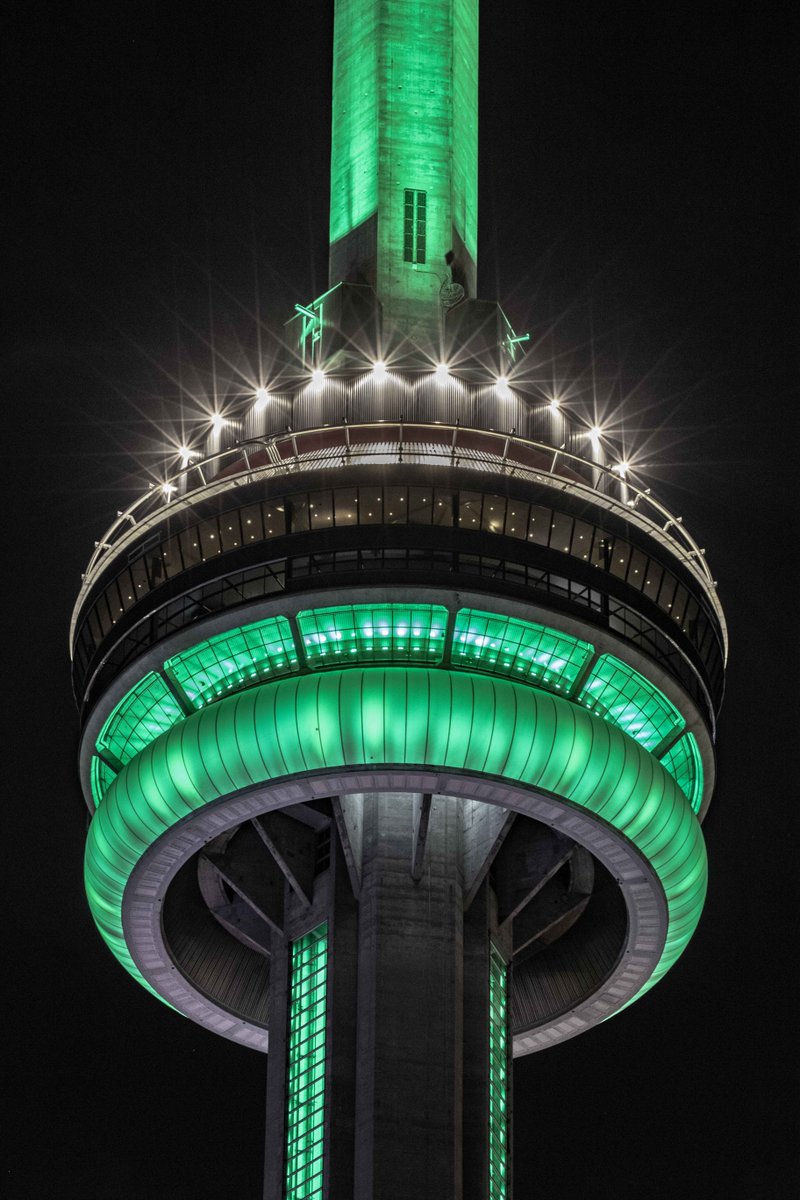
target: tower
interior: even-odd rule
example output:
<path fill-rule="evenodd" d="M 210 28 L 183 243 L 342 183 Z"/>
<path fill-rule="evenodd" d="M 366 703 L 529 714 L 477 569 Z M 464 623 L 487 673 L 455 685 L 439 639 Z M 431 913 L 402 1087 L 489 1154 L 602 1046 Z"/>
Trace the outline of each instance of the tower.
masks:
<path fill-rule="evenodd" d="M 700 913 L 705 865 L 699 822 L 713 787 L 713 733 L 724 668 L 724 620 L 699 547 L 662 507 L 601 461 L 592 439 L 524 388 L 519 340 L 496 303 L 475 298 L 475 3 L 350 3 L 337 4 L 330 286 L 325 295 L 302 304 L 286 328 L 286 354 L 258 395 L 230 412 L 166 487 L 123 514 L 103 539 L 85 577 L 73 626 L 76 689 L 83 709 L 82 774 L 94 810 L 87 847 L 87 886 L 97 924 L 129 971 L 174 1007 L 224 1035 L 269 1052 L 266 1196 L 510 1196 L 510 1055 L 541 1049 L 611 1016 L 659 978 L 684 947 Z"/>

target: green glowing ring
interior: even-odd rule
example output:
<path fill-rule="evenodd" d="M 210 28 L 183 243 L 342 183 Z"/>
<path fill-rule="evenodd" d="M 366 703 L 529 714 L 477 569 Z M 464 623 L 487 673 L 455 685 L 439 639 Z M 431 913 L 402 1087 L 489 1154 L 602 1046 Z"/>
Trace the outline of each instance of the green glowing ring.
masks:
<path fill-rule="evenodd" d="M 622 731 L 561 697 L 507 679 L 417 667 L 357 668 L 283 679 L 235 694 L 186 718 L 141 751 L 117 776 L 91 823 L 86 845 L 85 878 L 91 911 L 102 936 L 123 965 L 154 994 L 132 957 L 123 932 L 123 896 L 131 874 L 159 839 L 206 806 L 274 782 L 345 768 L 403 767 L 454 771 L 516 785 L 555 798 L 601 819 L 633 845 L 661 883 L 669 913 L 667 935 L 657 967 L 636 994 L 640 995 L 665 974 L 686 946 L 699 920 L 706 889 L 706 856 L 700 826 L 680 788 L 658 761 Z"/>

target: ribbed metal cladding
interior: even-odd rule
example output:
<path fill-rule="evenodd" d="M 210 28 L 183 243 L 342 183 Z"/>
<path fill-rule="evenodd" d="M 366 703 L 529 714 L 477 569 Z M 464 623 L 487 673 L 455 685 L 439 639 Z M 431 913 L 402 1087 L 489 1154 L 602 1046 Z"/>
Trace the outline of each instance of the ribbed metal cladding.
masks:
<path fill-rule="evenodd" d="M 231 408 L 226 415 L 229 422 L 221 431 L 210 431 L 205 440 L 204 453 L 213 453 L 244 439 L 276 436 L 290 429 L 295 432 L 344 423 L 354 425 L 386 421 L 437 423 L 509 433 L 513 430 L 517 436 L 565 448 L 569 452 L 584 456 L 589 449 L 586 431 L 570 422 L 561 412 L 552 410 L 541 393 L 512 388 L 500 395 L 492 382 L 477 383 L 451 375 L 446 382 L 437 380 L 432 373 L 390 374 L 380 383 L 367 371 L 357 376 L 327 376 L 320 385 L 311 381 L 269 393 L 268 400 L 249 401 Z"/>

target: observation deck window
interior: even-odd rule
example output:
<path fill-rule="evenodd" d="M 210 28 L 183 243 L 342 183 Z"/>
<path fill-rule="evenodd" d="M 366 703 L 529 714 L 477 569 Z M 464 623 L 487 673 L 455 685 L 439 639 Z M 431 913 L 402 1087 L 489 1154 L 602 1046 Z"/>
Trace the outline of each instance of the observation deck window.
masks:
<path fill-rule="evenodd" d="M 384 491 L 384 522 L 390 524 L 407 524 L 408 515 L 407 511 L 408 507 L 406 496 L 407 488 L 399 486 L 385 486 Z"/>
<path fill-rule="evenodd" d="M 433 497 L 432 489 L 428 488 L 411 486 L 409 490 L 408 511 L 408 521 L 412 524 L 430 525 L 432 521 Z"/>
<path fill-rule="evenodd" d="M 631 554 L 630 558 L 628 574 L 628 580 L 638 590 L 642 590 L 648 560 L 647 556 L 641 551 L 634 548 Z"/>
<path fill-rule="evenodd" d="M 625 541 L 621 539 L 614 539 L 610 556 L 611 560 L 610 571 L 612 575 L 623 580 L 626 578 L 631 551 L 630 545 Z"/>
<path fill-rule="evenodd" d="M 563 553 L 570 553 L 573 521 L 572 517 L 562 513 L 554 512 L 552 517 L 550 539 L 549 544 L 551 549 L 557 550 Z"/>
<path fill-rule="evenodd" d="M 656 603 L 663 575 L 663 569 L 655 560 L 650 559 L 648 565 L 645 575 L 644 583 L 642 588 L 643 594 Z"/>
<path fill-rule="evenodd" d="M 537 505 L 530 505 L 530 520 L 528 534 L 528 540 L 536 544 L 546 546 L 548 542 L 552 515 L 551 510 Z"/>
<path fill-rule="evenodd" d="M 334 507 L 335 523 L 337 527 L 341 526 L 354 525 L 358 523 L 358 500 L 356 488 L 351 487 L 334 489 Z"/>
<path fill-rule="evenodd" d="M 219 528 L 217 518 L 213 517 L 203 521 L 198 526 L 198 537 L 202 558 L 206 559 L 214 556 L 220 552 L 221 546 Z"/>
<path fill-rule="evenodd" d="M 262 516 L 261 506 L 257 504 L 245 506 L 240 510 L 243 544 L 253 541 L 264 540 L 264 527 Z"/>
<path fill-rule="evenodd" d="M 242 542 L 239 513 L 236 509 L 223 515 L 219 520 L 220 534 L 220 541 L 222 552 L 237 548 Z"/>
<path fill-rule="evenodd" d="M 309 516 L 310 526 L 312 530 L 328 529 L 333 527 L 333 510 L 332 495 L 330 490 L 309 493 Z"/>
<path fill-rule="evenodd" d="M 359 524 L 383 524 L 382 488 L 378 487 L 360 487 L 358 491 L 359 507 Z"/>
<path fill-rule="evenodd" d="M 200 547 L 198 532 L 197 527 L 193 527 L 180 533 L 180 546 L 184 567 L 186 569 L 201 562 L 202 558 Z"/>
<path fill-rule="evenodd" d="M 530 509 L 530 505 L 524 502 L 509 500 L 506 515 L 505 532 L 507 536 L 523 540 L 527 537 Z"/>

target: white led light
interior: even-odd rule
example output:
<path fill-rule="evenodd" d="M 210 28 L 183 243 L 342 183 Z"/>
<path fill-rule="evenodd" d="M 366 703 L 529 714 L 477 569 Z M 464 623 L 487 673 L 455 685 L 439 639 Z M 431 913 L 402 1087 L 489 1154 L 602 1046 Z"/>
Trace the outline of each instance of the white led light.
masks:
<path fill-rule="evenodd" d="M 182 445 L 178 448 L 178 452 L 180 459 L 180 464 L 181 468 L 185 468 L 189 465 L 191 458 L 191 451 L 187 446 Z"/>
<path fill-rule="evenodd" d="M 509 399 L 512 394 L 509 385 L 508 379 L 504 374 L 497 377 L 495 384 L 495 389 L 498 396 L 503 399 Z"/>
<path fill-rule="evenodd" d="M 630 468 L 630 463 L 626 460 L 624 460 L 619 463 L 614 465 L 612 469 L 623 479 L 625 478 Z"/>
<path fill-rule="evenodd" d="M 256 389 L 255 398 L 255 405 L 256 409 L 261 409 L 266 406 L 270 399 L 270 394 L 266 387 L 260 387 Z"/>
<path fill-rule="evenodd" d="M 602 435 L 602 429 L 597 425 L 593 425 L 589 431 L 589 435 L 588 435 L 593 442 L 599 442 Z"/>
<path fill-rule="evenodd" d="M 435 369 L 434 376 L 437 384 L 442 385 L 446 384 L 449 380 L 450 376 L 448 367 L 446 363 L 439 363 Z"/>
<path fill-rule="evenodd" d="M 556 413 L 559 411 L 560 405 L 560 398 L 554 395 L 555 396 L 550 397 L 548 402 L 551 412 Z"/>
<path fill-rule="evenodd" d="M 212 429 L 216 432 L 220 431 L 226 423 L 226 421 L 220 413 L 214 413 L 211 418 L 211 423 Z"/>
<path fill-rule="evenodd" d="M 317 389 L 320 389 L 324 385 L 326 376 L 324 370 L 320 368 L 317 368 L 313 370 L 311 378 L 313 386 Z"/>
<path fill-rule="evenodd" d="M 378 360 L 373 364 L 372 373 L 375 382 L 382 383 L 387 379 L 388 374 L 384 360 Z"/>

